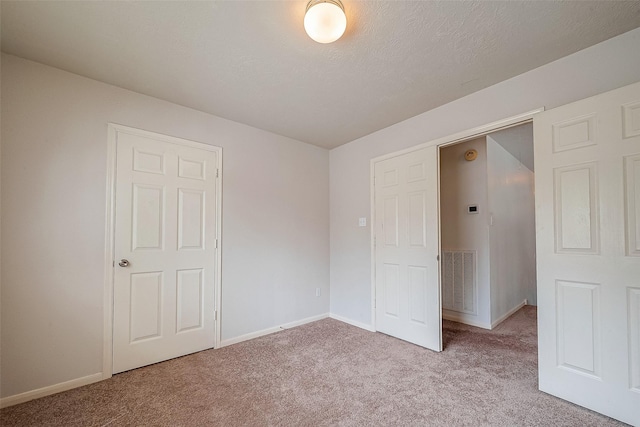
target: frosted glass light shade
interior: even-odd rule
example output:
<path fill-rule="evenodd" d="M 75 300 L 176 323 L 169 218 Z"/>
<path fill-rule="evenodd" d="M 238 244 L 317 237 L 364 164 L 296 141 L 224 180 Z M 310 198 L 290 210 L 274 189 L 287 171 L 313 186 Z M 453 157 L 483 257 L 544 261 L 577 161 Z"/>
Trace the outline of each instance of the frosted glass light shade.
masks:
<path fill-rule="evenodd" d="M 308 3 L 304 21 L 305 30 L 310 37 L 317 42 L 322 43 L 330 43 L 335 41 L 341 37 L 345 31 L 347 22 L 342 3 L 338 0 L 312 0 Z"/>

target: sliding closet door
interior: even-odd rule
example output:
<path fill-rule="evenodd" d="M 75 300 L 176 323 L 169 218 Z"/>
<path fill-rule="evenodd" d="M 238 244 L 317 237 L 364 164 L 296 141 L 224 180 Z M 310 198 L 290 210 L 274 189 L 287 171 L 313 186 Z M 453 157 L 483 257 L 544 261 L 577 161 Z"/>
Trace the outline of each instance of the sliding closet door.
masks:
<path fill-rule="evenodd" d="M 534 120 L 536 180 L 536 203 L 539 340 L 539 384 L 541 390 L 634 425 L 640 425 L 640 83 L 632 85 L 548 111 L 537 115 Z"/>
<path fill-rule="evenodd" d="M 441 351 L 441 314 L 439 288 L 438 254 L 439 250 L 438 229 L 438 166 L 437 147 L 433 146 L 377 162 L 374 166 L 374 200 L 375 254 L 376 330 L 436 351 Z"/>

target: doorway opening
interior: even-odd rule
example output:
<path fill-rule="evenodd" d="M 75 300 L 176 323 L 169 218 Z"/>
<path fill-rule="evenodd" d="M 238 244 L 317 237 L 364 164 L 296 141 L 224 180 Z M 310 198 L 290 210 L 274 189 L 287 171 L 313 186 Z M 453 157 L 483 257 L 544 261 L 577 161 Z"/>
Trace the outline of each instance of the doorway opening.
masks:
<path fill-rule="evenodd" d="M 440 191 L 441 263 L 440 277 L 442 301 L 443 343 L 445 348 L 456 336 L 461 324 L 492 330 L 527 305 L 537 306 L 536 292 L 534 167 L 533 156 L 533 123 L 526 123 L 452 144 L 439 146 Z M 535 309 L 524 309 L 530 319 L 522 319 L 535 327 Z"/>

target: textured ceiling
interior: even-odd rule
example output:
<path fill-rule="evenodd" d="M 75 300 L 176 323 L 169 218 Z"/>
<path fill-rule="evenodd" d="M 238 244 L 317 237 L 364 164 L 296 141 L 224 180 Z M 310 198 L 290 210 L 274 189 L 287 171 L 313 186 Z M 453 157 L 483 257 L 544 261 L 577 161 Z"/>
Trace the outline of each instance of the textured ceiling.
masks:
<path fill-rule="evenodd" d="M 640 1 L 566 2 L 528 1 L 507 2 L 363 1 L 344 0 L 348 21 L 347 34 L 333 44 L 321 45 L 307 38 L 302 26 L 306 1 L 112 2 L 15 2 L 1 1 L 2 50 L 15 55 L 320 146 L 332 148 L 640 26 Z"/>

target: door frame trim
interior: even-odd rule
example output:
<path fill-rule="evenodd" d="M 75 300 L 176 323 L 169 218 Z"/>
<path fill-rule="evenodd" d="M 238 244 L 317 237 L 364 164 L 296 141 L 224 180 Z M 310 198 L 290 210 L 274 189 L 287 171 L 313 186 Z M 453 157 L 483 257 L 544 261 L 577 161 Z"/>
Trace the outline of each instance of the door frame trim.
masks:
<path fill-rule="evenodd" d="M 395 157 L 413 152 L 434 145 L 438 147 L 438 160 L 440 148 L 483 136 L 490 133 L 516 126 L 533 121 L 535 115 L 544 111 L 544 106 L 533 110 L 483 125 L 465 130 L 401 150 L 382 155 L 374 158 L 370 160 L 370 215 L 371 219 L 370 234 L 371 286 L 371 327 L 376 332 L 376 286 L 375 263 L 375 240 L 376 236 L 375 231 L 375 189 L 374 185 L 375 169 L 376 163 Z M 441 253 L 440 231 L 441 229 L 440 221 L 440 217 L 438 214 L 438 244 Z M 438 188 L 440 185 L 440 175 L 438 172 Z M 441 282 L 439 286 L 441 289 Z"/>
<path fill-rule="evenodd" d="M 114 307 L 113 298 L 115 250 L 115 196 L 116 174 L 117 144 L 117 133 L 124 133 L 151 138 L 178 145 L 212 151 L 217 153 L 217 168 L 219 172 L 216 182 L 216 238 L 218 242 L 216 253 L 214 278 L 215 308 L 218 314 L 215 324 L 214 348 L 219 348 L 221 343 L 221 271 L 222 249 L 222 203 L 223 151 L 222 147 L 171 136 L 109 122 L 108 127 L 107 144 L 106 191 L 105 227 L 103 311 L 103 353 L 102 378 L 107 379 L 112 376 L 113 364 L 113 313 Z"/>

